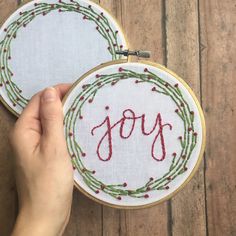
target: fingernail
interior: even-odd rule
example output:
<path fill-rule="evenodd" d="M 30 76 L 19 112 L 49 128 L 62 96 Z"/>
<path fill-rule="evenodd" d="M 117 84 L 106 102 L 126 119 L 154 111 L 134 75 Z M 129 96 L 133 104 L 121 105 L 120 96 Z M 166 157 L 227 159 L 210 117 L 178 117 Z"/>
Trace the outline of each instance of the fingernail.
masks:
<path fill-rule="evenodd" d="M 55 101 L 57 98 L 57 93 L 55 88 L 51 87 L 46 89 L 45 90 L 43 93 L 43 101 L 48 102 Z"/>

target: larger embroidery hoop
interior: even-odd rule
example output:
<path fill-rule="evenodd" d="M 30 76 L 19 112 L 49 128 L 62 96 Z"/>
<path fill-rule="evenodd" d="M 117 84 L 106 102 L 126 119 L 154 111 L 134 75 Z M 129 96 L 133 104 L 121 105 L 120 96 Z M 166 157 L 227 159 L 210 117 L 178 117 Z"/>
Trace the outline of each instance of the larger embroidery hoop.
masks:
<path fill-rule="evenodd" d="M 0 98 L 9 110 L 18 116 L 26 105 L 28 101 L 33 94 L 47 86 L 51 86 L 58 83 L 70 83 L 75 81 L 84 73 L 98 65 L 105 62 L 122 58 L 122 56 L 116 54 L 116 50 L 127 49 L 127 42 L 121 28 L 116 21 L 108 12 L 98 5 L 91 1 L 85 0 L 37 0 L 24 5 L 11 15 L 3 25 L 0 30 Z M 52 43 L 46 48 L 50 39 Z M 37 37 L 42 37 L 39 41 Z M 78 43 L 74 40 L 78 38 Z"/>
<path fill-rule="evenodd" d="M 117 208 L 141 208 L 154 205 L 170 198 L 186 185 L 196 171 L 203 155 L 205 144 L 205 121 L 200 105 L 193 92 L 185 82 L 175 74 L 163 66 L 149 62 L 135 63 L 130 63 L 126 61 L 109 62 L 98 67 L 85 74 L 73 87 L 64 100 L 65 128 L 65 133 L 69 151 L 75 168 L 74 177 L 76 187 L 90 198 L 100 203 Z M 115 154 L 125 143 L 118 141 L 119 135 L 114 138 L 112 145 L 120 144 L 114 149 L 112 157 L 102 159 L 98 159 L 98 140 L 94 140 L 95 130 L 100 127 L 105 117 L 111 116 L 110 124 L 116 124 L 116 118 L 119 122 L 123 110 L 129 110 L 126 116 L 133 116 L 132 109 L 136 107 L 137 116 L 143 114 L 153 114 L 159 110 L 152 110 L 150 103 L 162 105 L 163 121 L 172 122 L 172 130 L 176 130 L 173 134 L 164 133 L 168 140 L 165 149 L 165 156 L 163 160 L 144 154 L 151 162 L 140 167 L 145 169 L 141 171 L 131 167 L 122 169 L 114 178 L 110 169 L 108 175 L 104 174 L 109 161 L 123 157 Z M 126 175 L 126 171 L 133 171 L 135 178 L 114 183 L 112 180 Z M 141 142 L 134 144 L 142 147 L 132 152 L 139 157 L 143 156 L 138 154 L 144 144 Z M 153 168 L 149 166 L 154 165 L 160 174 L 153 175 Z M 133 155 L 127 154 L 133 149 L 123 153 L 126 159 Z M 151 93 L 151 100 L 146 100 L 145 93 Z M 138 117 L 139 123 L 138 127 L 142 127 L 141 116 Z M 140 88 L 144 86 L 146 90 L 140 90 L 141 94 L 135 90 Z M 152 95 L 157 96 L 158 100 L 165 99 L 157 103 Z M 127 96 L 133 97 L 132 102 L 128 102 Z M 120 130 L 121 121 L 114 129 Z M 127 109 L 133 103 L 138 103 L 131 109 Z M 134 183 L 138 183 L 136 188 L 130 188 Z M 114 95 L 123 94 L 115 99 Z M 96 134 L 101 137 L 105 133 Z M 147 176 L 140 180 L 139 176 Z M 111 167 L 116 168 L 115 162 Z M 114 97 L 112 104 L 110 97 Z M 148 137 L 148 130 L 144 131 Z M 94 130 L 93 134 L 88 131 Z M 142 95 L 141 100 L 138 94 Z M 132 91 L 132 86 L 136 87 Z M 127 132 L 125 138 L 127 142 Z"/>

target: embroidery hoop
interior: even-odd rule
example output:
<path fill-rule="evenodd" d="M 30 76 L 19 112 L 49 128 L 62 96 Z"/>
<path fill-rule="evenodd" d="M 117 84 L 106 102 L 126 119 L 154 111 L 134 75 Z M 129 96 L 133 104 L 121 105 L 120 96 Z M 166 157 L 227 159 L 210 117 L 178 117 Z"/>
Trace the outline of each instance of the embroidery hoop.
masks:
<path fill-rule="evenodd" d="M 203 157 L 205 147 L 206 139 L 206 130 L 205 121 L 204 117 L 203 112 L 197 98 L 192 90 L 183 79 L 165 67 L 159 64 L 147 61 L 141 61 L 137 62 L 141 64 L 153 66 L 166 72 L 173 76 L 178 82 L 184 86 L 191 96 L 195 104 L 200 117 L 202 136 L 200 152 L 193 168 L 189 175 L 180 186 L 176 188 L 173 192 L 161 199 L 148 204 L 146 204 L 135 206 L 132 205 L 130 206 L 110 203 L 102 200 L 95 197 L 84 189 L 74 180 L 75 187 L 79 190 L 85 195 L 96 202 L 111 207 L 121 209 L 138 209 L 150 207 L 156 205 L 165 201 L 171 198 L 175 195 L 182 189 L 186 186 L 187 183 L 191 180 L 198 169 L 199 166 Z M 78 84 L 79 84 L 87 77 L 91 74 L 101 69 L 111 65 L 124 64 L 130 62 L 128 58 L 127 60 L 120 60 L 112 62 L 105 63 L 91 70 L 82 76 L 72 87 L 63 100 L 64 106 L 66 102 L 71 93 Z"/>
<path fill-rule="evenodd" d="M 123 45 L 124 49 L 129 48 L 129 44 L 125 34 L 124 33 L 122 28 L 118 22 L 107 9 L 94 2 L 90 0 L 77 0 L 77 2 L 85 4 L 90 5 L 95 9 L 95 11 L 99 12 L 99 11 L 103 13 L 102 17 L 106 18 L 107 17 L 112 28 L 113 29 L 118 31 L 117 35 L 121 44 L 119 45 Z M 55 0 L 34 0 L 25 4 L 22 0 L 22 2 L 20 6 L 9 16 L 1 26 L 0 29 L 0 33 L 1 35 L 5 33 L 3 29 L 8 28 L 9 24 L 12 20 L 13 19 L 19 19 L 15 17 L 19 13 L 21 9 L 31 9 L 31 6 L 32 8 L 34 4 L 40 4 L 43 2 L 54 5 L 66 3 L 66 4 L 76 4 L 76 1 L 72 2 L 72 3 L 68 0 L 59 1 Z M 5 94 L 7 93 L 5 91 L 1 91 L 0 96 L 0 100 L 5 107 L 13 114 L 18 117 L 20 113 L 19 114 L 11 103 L 5 99 L 9 99 L 9 96 Z M 1 74 L 0 75 L 0 81 L 1 85 L 0 89 L 1 89 L 3 80 L 2 82 Z M 104 60 L 106 61 L 101 61 L 100 64 L 111 60 L 109 59 Z M 113 60 L 118 60 L 119 56 L 115 53 L 112 54 L 118 56 L 116 57 L 118 58 Z M 1 48 L 1 43 L 3 40 L 2 38 L 0 41 L 0 50 Z M 3 52 L 1 53 L 0 51 L 0 57 Z M 77 13 L 81 15 L 83 14 L 81 13 Z M 124 58 L 122 55 L 120 58 Z M 1 68 L 0 67 L 0 71 L 1 73 Z M 93 68 L 93 66 L 89 68 Z M 84 72 L 80 74 L 82 75 Z M 63 11 L 62 13 L 59 14 L 63 14 Z M 0 62 L 1 64 L 1 59 Z M 3 97 L 5 96 L 6 98 Z"/>

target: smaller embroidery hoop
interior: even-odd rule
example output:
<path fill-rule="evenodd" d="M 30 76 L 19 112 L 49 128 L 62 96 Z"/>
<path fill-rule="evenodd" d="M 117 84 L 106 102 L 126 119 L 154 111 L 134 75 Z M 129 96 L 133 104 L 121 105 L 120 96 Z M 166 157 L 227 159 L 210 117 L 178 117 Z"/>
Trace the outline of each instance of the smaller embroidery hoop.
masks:
<path fill-rule="evenodd" d="M 87 0 L 91 2 L 92 2 L 93 5 L 98 6 L 98 7 L 103 9 L 106 13 L 112 17 L 114 22 L 115 22 L 120 32 L 124 38 L 127 48 L 127 49 L 131 48 L 128 40 L 123 28 L 116 18 L 113 15 L 110 10 L 103 6 L 97 3 L 92 0 Z M 37 0 L 34 0 L 30 1 L 20 1 L 20 2 L 19 6 L 15 9 L 13 13 L 6 17 L 5 18 L 2 24 L 0 24 L 0 30 L 8 20 L 10 18 L 21 8 L 27 5 L 29 5 L 33 3 L 31 2 L 36 2 L 37 4 Z M 17 118 L 19 118 L 20 114 L 17 113 L 5 100 L 1 94 L 0 95 L 0 103 L 2 103 L 5 108 L 12 114 Z"/>
<path fill-rule="evenodd" d="M 197 162 L 196 162 L 194 167 L 188 177 L 180 186 L 171 193 L 165 197 L 161 199 L 148 204 L 146 204 L 135 206 L 124 206 L 112 204 L 96 198 L 86 191 L 74 180 L 74 184 L 76 188 L 86 196 L 92 200 L 102 205 L 118 209 L 142 209 L 154 206 L 166 201 L 170 199 L 174 196 L 186 186 L 190 181 L 193 177 L 197 171 L 203 158 L 205 148 L 206 144 L 206 127 L 204 115 L 200 104 L 196 96 L 193 91 L 187 83 L 180 77 L 172 71 L 160 64 L 143 60 L 138 61 L 138 63 L 145 65 L 153 66 L 166 72 L 170 74 L 176 78 L 188 91 L 192 97 L 199 113 L 202 127 L 202 140 L 200 152 L 198 156 Z M 62 104 L 63 102 L 63 107 L 66 101 L 70 94 L 77 85 L 84 79 L 91 74 L 101 69 L 111 65 L 122 64 L 132 62 L 128 56 L 127 60 L 125 59 L 104 63 L 92 69 L 79 78 L 80 79 L 75 82 L 70 89 L 63 99 Z"/>

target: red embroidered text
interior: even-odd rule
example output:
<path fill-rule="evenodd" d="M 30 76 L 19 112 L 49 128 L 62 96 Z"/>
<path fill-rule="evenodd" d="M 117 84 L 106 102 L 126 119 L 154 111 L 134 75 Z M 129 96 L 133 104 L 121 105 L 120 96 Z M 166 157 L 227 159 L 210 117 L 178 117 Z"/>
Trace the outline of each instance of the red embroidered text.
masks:
<path fill-rule="evenodd" d="M 105 132 L 98 144 L 97 149 L 97 155 L 101 161 L 108 161 L 111 159 L 113 151 L 112 137 L 112 133 L 115 127 L 119 126 L 119 134 L 122 139 L 129 139 L 135 128 L 136 122 L 141 119 L 141 131 L 144 136 L 149 136 L 155 133 L 151 148 L 151 154 L 153 159 L 157 161 L 163 161 L 166 156 L 166 150 L 164 137 L 163 132 L 163 128 L 167 126 L 172 131 L 172 125 L 168 123 L 163 124 L 161 114 L 159 113 L 157 114 L 155 122 L 152 129 L 150 131 L 146 131 L 145 126 L 145 121 L 146 115 L 144 114 L 140 116 L 136 116 L 135 112 L 130 109 L 126 109 L 122 114 L 122 118 L 115 123 L 116 124 L 111 124 L 110 118 L 111 117 L 107 116 L 102 123 L 95 127 L 91 130 L 91 134 L 94 135 L 95 130 L 99 128 L 105 127 Z M 100 150 L 102 145 L 105 142 L 107 142 L 108 149 L 108 153 L 106 157 L 103 157 Z M 155 147 L 159 139 L 160 141 L 162 154 L 158 158 L 155 154 Z M 129 121 L 131 125 L 127 125 Z"/>

